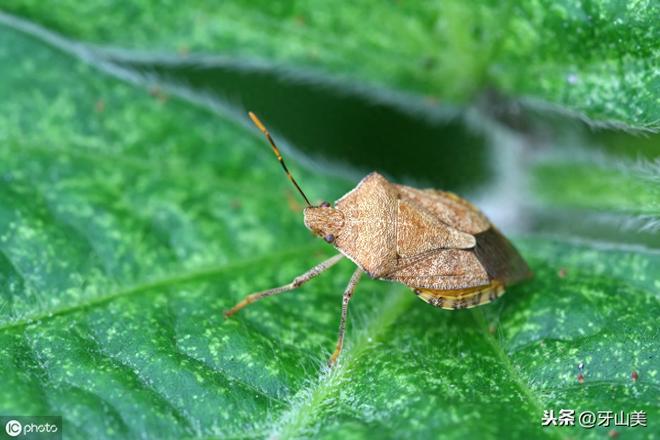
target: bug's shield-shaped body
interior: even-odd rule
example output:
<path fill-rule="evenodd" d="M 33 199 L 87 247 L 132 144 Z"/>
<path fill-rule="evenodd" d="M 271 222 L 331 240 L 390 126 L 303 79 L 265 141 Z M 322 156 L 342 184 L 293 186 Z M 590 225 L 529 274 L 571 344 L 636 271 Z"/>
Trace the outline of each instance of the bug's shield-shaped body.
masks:
<path fill-rule="evenodd" d="M 480 211 L 468 202 L 451 193 L 434 190 L 421 190 L 391 183 L 378 173 L 371 173 L 360 182 L 357 187 L 336 202 L 335 207 L 314 207 L 305 209 L 305 225 L 322 237 L 332 236 L 337 249 L 353 261 L 373 278 L 397 281 L 411 287 L 420 298 L 435 306 L 450 309 L 466 308 L 490 302 L 504 292 L 504 286 L 531 276 L 529 268 L 509 241 L 497 231 Z"/>

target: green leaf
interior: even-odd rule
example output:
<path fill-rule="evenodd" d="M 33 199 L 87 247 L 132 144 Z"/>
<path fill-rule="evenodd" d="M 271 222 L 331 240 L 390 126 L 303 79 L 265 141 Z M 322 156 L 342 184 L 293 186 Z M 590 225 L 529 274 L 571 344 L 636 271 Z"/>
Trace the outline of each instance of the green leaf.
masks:
<path fill-rule="evenodd" d="M 305 156 L 345 172 L 346 167 L 363 171 L 354 173 L 353 178 L 359 179 L 368 172 L 376 170 L 398 180 L 414 179 L 427 185 L 466 191 L 486 187 L 493 181 L 494 167 L 491 160 L 491 150 L 486 133 L 475 123 L 470 123 L 470 111 L 444 106 L 427 106 L 414 112 L 409 108 L 393 105 L 377 105 L 349 89 L 321 86 L 317 83 L 293 81 L 275 71 L 247 71 L 229 66 L 210 64 L 201 65 L 193 60 L 182 60 L 175 62 L 137 62 L 130 60 L 117 65 L 147 75 L 164 88 L 182 89 L 204 101 L 213 100 L 232 103 L 240 102 L 242 108 L 250 109 L 267 121 L 271 130 L 286 135 L 286 140 Z"/>
<path fill-rule="evenodd" d="M 660 228 L 660 197 L 659 162 L 649 162 L 640 159 L 635 163 L 601 157 L 599 161 L 591 155 L 586 155 L 582 158 L 575 154 L 570 161 L 568 153 L 541 160 L 532 168 L 533 188 L 538 205 L 544 209 L 539 216 L 570 223 L 571 230 L 582 229 L 583 235 L 591 235 L 595 232 L 612 240 L 615 236 L 627 231 L 638 235 L 646 246 L 660 247 L 657 233 Z M 598 228 L 609 225 L 614 232 L 605 233 Z M 625 241 L 632 242 L 629 236 Z"/>
<path fill-rule="evenodd" d="M 595 122 L 621 124 L 637 128 L 657 129 L 660 118 L 658 52 L 660 6 L 654 1 L 627 2 L 563 0 L 559 2 L 494 2 L 489 0 L 467 3 L 455 0 L 437 3 L 371 1 L 335 6 L 322 1 L 306 2 L 228 2 L 214 3 L 186 2 L 176 7 L 164 7 L 159 2 L 148 0 L 113 3 L 111 7 L 100 1 L 86 2 L 84 7 L 74 0 L 59 1 L 57 8 L 45 8 L 42 2 L 34 0 L 5 0 L 4 9 L 25 16 L 83 41 L 139 50 L 136 59 L 147 53 L 215 53 L 236 67 L 283 67 L 298 75 L 319 79 L 327 77 L 361 83 L 377 96 L 390 95 L 393 89 L 422 95 L 443 101 L 466 102 L 488 88 L 494 87 L 534 107 L 550 108 L 589 118 Z"/>
<path fill-rule="evenodd" d="M 282 284 L 331 254 L 331 249 L 305 232 L 294 193 L 261 139 L 222 117 L 160 93 L 150 94 L 135 85 L 123 83 L 6 26 L 0 28 L 0 97 L 0 143 L 0 331 L 0 414 L 62 414 L 66 438 L 194 438 L 263 437 L 388 438 L 440 436 L 447 438 L 602 437 L 610 428 L 540 428 L 543 410 L 645 410 L 650 428 L 622 428 L 627 438 L 645 438 L 659 417 L 657 316 L 660 311 L 660 254 L 654 251 L 569 242 L 550 237 L 520 237 L 515 241 L 535 272 L 535 280 L 513 288 L 501 300 L 479 309 L 450 312 L 430 308 L 402 286 L 368 279 L 361 283 L 351 304 L 347 346 L 338 368 L 330 373 L 322 367 L 335 339 L 342 290 L 354 266 L 346 261 L 296 292 L 266 300 L 225 321 L 220 313 L 249 292 Z M 291 167 L 313 200 L 339 198 L 353 183 L 304 170 L 291 160 Z M 577 364 L 584 362 L 584 384 L 577 381 Z"/>
<path fill-rule="evenodd" d="M 660 217 L 660 187 L 657 183 L 657 175 L 656 165 L 650 165 L 648 170 L 639 170 L 637 174 L 632 170 L 628 170 L 608 164 L 581 163 L 574 161 L 570 163 L 560 161 L 541 163 L 535 171 L 539 181 L 536 191 L 552 203 L 596 209 L 607 212 L 623 211 L 627 213 Z"/>
<path fill-rule="evenodd" d="M 630 244 L 636 243 L 649 247 L 660 248 L 660 175 L 660 136 L 656 134 L 638 134 L 612 129 L 594 129 L 564 116 L 532 112 L 521 115 L 507 108 L 498 115 L 498 120 L 510 129 L 516 130 L 517 141 L 525 145 L 523 173 L 529 186 L 522 198 L 529 225 L 533 231 Z M 506 142 L 498 141 L 498 148 L 505 149 Z M 520 194 L 522 186 L 519 181 L 515 191 Z"/>

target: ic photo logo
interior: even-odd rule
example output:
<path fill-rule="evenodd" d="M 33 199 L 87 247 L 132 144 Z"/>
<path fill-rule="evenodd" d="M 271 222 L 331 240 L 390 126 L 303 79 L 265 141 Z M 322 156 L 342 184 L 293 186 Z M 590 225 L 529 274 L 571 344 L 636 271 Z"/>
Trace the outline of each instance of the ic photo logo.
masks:
<path fill-rule="evenodd" d="M 6 423 L 5 428 L 5 430 L 7 434 L 11 437 L 16 437 L 20 435 L 22 431 L 22 425 L 19 421 L 15 420 L 10 420 Z"/>
<path fill-rule="evenodd" d="M 32 416 L 10 415 L 8 416 L 0 415 L 0 439 L 7 439 L 46 440 L 62 440 L 62 416 Z M 1 431 L 4 425 L 4 433 Z"/>

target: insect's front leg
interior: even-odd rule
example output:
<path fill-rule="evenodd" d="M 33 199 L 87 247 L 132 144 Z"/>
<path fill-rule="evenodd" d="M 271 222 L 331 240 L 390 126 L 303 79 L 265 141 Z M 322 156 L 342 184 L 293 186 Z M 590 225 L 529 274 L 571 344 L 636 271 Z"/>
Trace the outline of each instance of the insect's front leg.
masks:
<path fill-rule="evenodd" d="M 348 304 L 354 292 L 356 286 L 359 281 L 363 271 L 361 268 L 357 268 L 353 274 L 347 286 L 342 299 L 342 311 L 340 321 L 338 339 L 335 350 L 328 362 L 329 367 L 333 367 L 342 351 L 345 331 L 345 327 L 347 315 Z"/>
<path fill-rule="evenodd" d="M 244 299 L 228 310 L 224 314 L 226 318 L 231 316 L 248 305 L 264 298 L 293 290 L 310 280 L 331 267 L 344 257 L 342 254 L 338 254 L 324 261 L 303 274 L 297 277 L 290 283 L 286 285 L 247 295 Z"/>

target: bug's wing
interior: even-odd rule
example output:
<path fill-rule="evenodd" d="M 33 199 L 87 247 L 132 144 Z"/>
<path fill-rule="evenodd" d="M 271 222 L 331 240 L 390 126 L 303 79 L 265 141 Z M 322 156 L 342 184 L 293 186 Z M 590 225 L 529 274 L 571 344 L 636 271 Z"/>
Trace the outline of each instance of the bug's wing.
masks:
<path fill-rule="evenodd" d="M 411 203 L 421 211 L 431 215 L 440 222 L 464 233 L 474 235 L 474 244 L 472 250 L 491 280 L 498 280 L 503 284 L 508 285 L 530 277 L 531 273 L 528 266 L 513 246 L 488 220 L 479 210 L 467 201 L 451 193 L 431 189 L 421 190 L 401 185 L 396 185 L 400 195 L 400 203 Z M 444 248 L 459 248 L 448 243 Z"/>
<path fill-rule="evenodd" d="M 453 249 L 439 249 L 412 260 L 412 262 L 402 262 L 398 269 L 382 278 L 403 283 L 410 287 L 420 289 L 451 290 L 457 290 L 488 285 L 491 280 L 486 271 L 479 261 L 473 250 Z"/>
<path fill-rule="evenodd" d="M 474 250 L 475 255 L 481 263 L 491 279 L 495 279 L 506 285 L 509 285 L 532 277 L 532 273 L 527 264 L 508 239 L 501 234 L 496 228 L 492 227 L 485 231 L 475 235 L 476 243 Z"/>
<path fill-rule="evenodd" d="M 503 284 L 493 280 L 489 285 L 457 290 L 414 289 L 415 294 L 424 301 L 436 307 L 451 310 L 476 307 L 493 301 L 505 292 Z"/>
<path fill-rule="evenodd" d="M 506 286 L 532 276 L 528 266 L 513 246 L 488 220 L 475 206 L 452 193 L 430 189 L 420 190 L 401 185 L 395 185 L 399 193 L 399 206 L 410 205 L 426 218 L 431 217 L 438 223 L 464 235 L 450 234 L 448 239 L 444 239 L 444 246 L 436 246 L 442 243 L 425 238 L 417 241 L 417 253 L 408 251 L 399 261 L 398 268 L 384 278 L 404 283 L 413 288 L 416 294 L 427 303 L 446 309 L 470 308 L 490 302 L 504 293 Z M 397 228 L 399 238 L 407 230 L 412 222 Z M 466 234 L 472 239 L 472 246 L 467 246 Z M 463 237 L 462 244 L 456 241 L 455 237 Z M 405 218 L 399 208 L 399 219 Z M 425 229 L 439 229 L 428 226 L 424 225 Z M 437 247 L 430 251 L 430 244 Z M 404 246 L 399 239 L 398 246 Z M 441 228 L 440 233 L 447 235 Z"/>
<path fill-rule="evenodd" d="M 495 282 L 506 286 L 530 277 L 531 273 L 526 263 L 507 239 L 492 227 L 486 231 L 475 235 L 476 245 L 471 249 L 439 249 L 411 258 L 399 261 L 399 267 L 383 278 L 401 282 L 413 288 L 437 290 L 460 290 L 474 288 L 481 286 L 487 286 Z"/>
<path fill-rule="evenodd" d="M 428 189 L 422 190 L 402 185 L 394 185 L 398 191 L 401 200 L 415 205 L 433 216 L 443 223 L 459 231 L 474 235 L 488 229 L 491 225 L 488 219 L 473 205 L 469 202 L 452 193 L 433 189 Z"/>
<path fill-rule="evenodd" d="M 397 256 L 404 259 L 413 258 L 432 250 L 443 249 L 472 249 L 476 244 L 475 238 L 470 234 L 462 232 L 445 224 L 426 211 L 407 201 L 398 199 L 397 204 L 396 229 L 396 244 Z"/>

